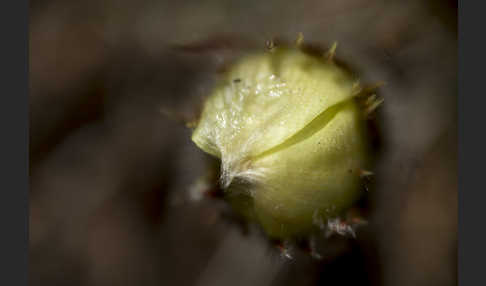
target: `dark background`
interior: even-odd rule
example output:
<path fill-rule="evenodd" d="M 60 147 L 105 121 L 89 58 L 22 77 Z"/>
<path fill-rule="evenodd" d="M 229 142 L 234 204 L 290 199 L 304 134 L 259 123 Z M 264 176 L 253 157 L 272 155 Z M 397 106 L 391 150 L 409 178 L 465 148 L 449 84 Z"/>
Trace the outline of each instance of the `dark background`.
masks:
<path fill-rule="evenodd" d="M 457 111 L 457 1 L 376 1 L 358 0 L 336 1 L 114 1 L 30 1 L 30 99 L 30 170 L 29 279 L 31 285 L 330 285 L 457 285 L 457 265 Z M 340 255 L 318 262 L 300 256 L 290 261 L 282 259 L 264 238 L 253 232 L 244 237 L 235 225 L 219 218 L 221 204 L 213 200 L 191 201 L 189 191 L 199 177 L 205 174 L 208 158 L 191 143 L 189 130 L 177 121 L 162 114 L 160 109 L 169 110 L 183 117 L 190 116 L 209 87 L 220 64 L 244 47 L 264 46 L 264 41 L 276 35 L 293 40 L 302 31 L 306 40 L 325 45 L 335 40 L 339 42 L 337 54 L 355 65 L 364 81 L 386 81 L 380 95 L 386 99 L 381 111 L 384 142 L 376 171 L 375 188 L 371 191 L 369 224 Z M 182 52 L 173 46 L 196 42 L 215 43 L 198 52 Z"/>

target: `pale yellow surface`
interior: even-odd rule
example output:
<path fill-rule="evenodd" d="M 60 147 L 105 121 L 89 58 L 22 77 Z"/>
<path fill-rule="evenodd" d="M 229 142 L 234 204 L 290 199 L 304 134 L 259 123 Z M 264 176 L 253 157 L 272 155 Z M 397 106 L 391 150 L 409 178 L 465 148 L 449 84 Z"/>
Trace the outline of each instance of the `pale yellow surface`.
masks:
<path fill-rule="evenodd" d="M 259 222 L 271 237 L 284 237 L 305 234 L 315 227 L 315 217 L 324 219 L 327 215 L 349 206 L 357 196 L 360 189 L 360 180 L 357 170 L 366 167 L 366 141 L 361 114 L 353 98 L 353 78 L 333 63 L 307 55 L 296 49 L 279 48 L 272 52 L 264 52 L 245 57 L 227 73 L 206 101 L 200 121 L 194 131 L 192 139 L 202 150 L 220 158 L 222 163 L 222 185 L 228 188 L 227 197 L 236 210 L 253 220 Z"/>

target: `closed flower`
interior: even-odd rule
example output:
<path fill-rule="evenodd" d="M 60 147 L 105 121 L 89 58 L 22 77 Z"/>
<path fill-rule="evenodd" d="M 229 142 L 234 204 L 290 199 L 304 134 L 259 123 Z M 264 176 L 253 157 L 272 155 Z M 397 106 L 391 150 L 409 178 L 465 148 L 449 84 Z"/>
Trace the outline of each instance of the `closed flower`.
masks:
<path fill-rule="evenodd" d="M 221 159 L 221 173 L 220 182 L 225 197 L 235 210 L 249 220 L 260 224 L 265 232 L 272 238 L 282 239 L 307 235 L 319 227 L 316 218 L 321 222 L 338 215 L 352 205 L 362 192 L 362 183 L 359 172 L 367 168 L 369 160 L 368 143 L 363 112 L 355 97 L 359 89 L 355 78 L 331 59 L 308 54 L 297 48 L 278 46 L 269 51 L 253 53 L 242 58 L 231 66 L 224 74 L 205 101 L 202 113 L 191 138 L 200 149 Z"/>

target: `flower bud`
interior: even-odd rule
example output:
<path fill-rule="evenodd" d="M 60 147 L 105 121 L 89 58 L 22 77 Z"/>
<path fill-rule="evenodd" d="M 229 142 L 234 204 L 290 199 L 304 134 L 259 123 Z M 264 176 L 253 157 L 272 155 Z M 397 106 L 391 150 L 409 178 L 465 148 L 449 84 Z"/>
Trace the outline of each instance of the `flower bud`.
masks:
<path fill-rule="evenodd" d="M 356 100 L 356 81 L 348 71 L 335 63 L 332 59 L 308 54 L 299 49 L 279 46 L 270 51 L 253 53 L 242 58 L 231 66 L 224 74 L 204 103 L 202 114 L 191 138 L 200 149 L 221 159 L 221 186 L 225 191 L 225 197 L 235 210 L 250 220 L 259 223 L 270 237 L 282 239 L 307 235 L 318 227 L 315 219 L 325 220 L 337 215 L 352 205 L 363 191 L 359 171 L 367 168 L 368 156 L 368 141 L 362 111 Z"/>

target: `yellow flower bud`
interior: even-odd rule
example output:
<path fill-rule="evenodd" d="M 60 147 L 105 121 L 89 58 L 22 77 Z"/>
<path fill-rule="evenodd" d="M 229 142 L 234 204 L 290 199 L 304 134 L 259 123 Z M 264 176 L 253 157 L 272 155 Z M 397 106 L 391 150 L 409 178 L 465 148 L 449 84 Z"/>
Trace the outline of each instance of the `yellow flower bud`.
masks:
<path fill-rule="evenodd" d="M 355 79 L 343 68 L 333 62 L 329 57 L 310 55 L 296 48 L 276 47 L 270 51 L 253 53 L 242 58 L 226 71 L 205 102 L 201 116 L 191 139 L 204 151 L 221 159 L 221 185 L 225 190 L 225 197 L 236 211 L 253 221 L 259 223 L 270 237 L 282 239 L 307 235 L 318 227 L 315 219 L 325 220 L 339 213 L 352 205 L 362 192 L 359 170 L 367 168 L 368 156 L 368 141 L 362 111 L 355 100 L 356 90 Z"/>

